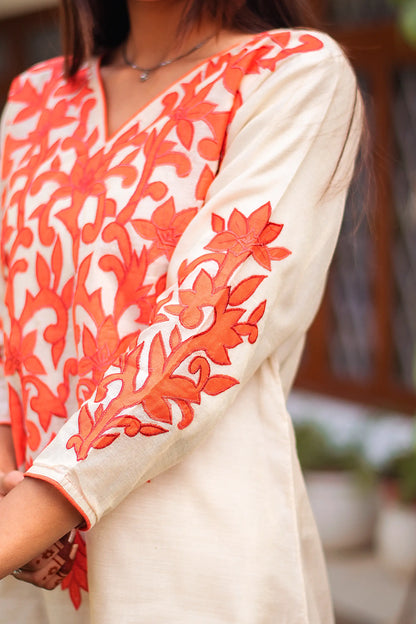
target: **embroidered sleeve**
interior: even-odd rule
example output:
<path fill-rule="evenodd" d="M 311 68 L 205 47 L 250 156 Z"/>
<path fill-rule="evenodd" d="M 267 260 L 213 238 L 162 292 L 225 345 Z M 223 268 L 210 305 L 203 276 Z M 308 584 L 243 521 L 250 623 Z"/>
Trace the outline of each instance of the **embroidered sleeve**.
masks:
<path fill-rule="evenodd" d="M 242 386 L 272 352 L 285 356 L 285 344 L 294 333 L 304 334 L 318 306 L 339 229 L 346 192 L 351 177 L 360 131 L 360 103 L 352 70 L 338 48 L 320 53 L 286 59 L 244 102 L 231 123 L 222 167 L 211 185 L 204 206 L 187 227 L 171 259 L 167 289 L 160 295 L 152 323 L 109 369 L 91 399 L 85 402 L 36 460 L 27 474 L 53 482 L 80 508 L 89 527 L 120 502 L 133 489 L 181 460 L 213 427 L 221 426 L 220 419 Z"/>

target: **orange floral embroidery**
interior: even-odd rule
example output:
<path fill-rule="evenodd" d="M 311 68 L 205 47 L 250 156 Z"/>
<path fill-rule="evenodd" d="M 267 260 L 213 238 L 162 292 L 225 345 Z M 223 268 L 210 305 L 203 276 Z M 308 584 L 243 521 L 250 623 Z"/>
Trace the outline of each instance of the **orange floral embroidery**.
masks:
<path fill-rule="evenodd" d="M 173 197 L 169 199 L 157 208 L 153 213 L 150 221 L 139 219 L 131 220 L 136 232 L 145 239 L 154 241 L 148 253 L 149 262 L 164 254 L 169 260 L 170 259 L 179 239 L 197 212 L 197 208 L 190 208 L 176 213 Z"/>
<path fill-rule="evenodd" d="M 228 223 L 228 229 L 224 231 L 224 225 L 217 216 L 215 222 L 215 231 L 219 232 L 207 247 L 209 249 L 213 251 L 228 251 L 236 256 L 250 252 L 258 263 L 267 270 L 271 270 L 271 260 L 279 260 L 284 258 L 286 251 L 279 248 L 268 248 L 267 244 L 273 241 L 279 234 L 283 226 L 278 224 L 268 223 L 263 207 L 253 212 L 247 219 L 236 208 L 232 213 Z"/>
<path fill-rule="evenodd" d="M 198 327 L 202 320 L 204 307 L 209 307 L 214 308 L 218 300 L 218 295 L 214 289 L 214 284 L 210 276 L 206 271 L 202 270 L 198 275 L 193 285 L 193 289 L 187 290 L 180 290 L 179 295 L 180 305 L 167 305 L 165 308 L 166 312 L 179 316 L 180 323 L 184 327 L 191 329 Z"/>
<path fill-rule="evenodd" d="M 196 332 L 189 338 L 181 339 L 180 325 L 175 325 L 171 332 L 168 353 L 160 332 L 153 338 L 148 358 L 148 377 L 140 389 L 135 388 L 136 376 L 144 343 L 137 344 L 120 362 L 120 371 L 106 376 L 98 388 L 96 410 L 93 414 L 88 403 L 82 406 L 79 415 L 79 432 L 68 439 L 67 448 L 74 448 L 79 461 L 85 459 L 93 448 L 100 449 L 109 446 L 120 436 L 120 432 L 113 432 L 115 428 L 123 429 L 125 434 L 132 437 L 140 433 L 147 435 L 148 427 L 152 428 L 151 435 L 166 433 L 169 429 L 140 421 L 135 415 L 123 416 L 123 412 L 140 404 L 151 420 L 172 425 L 171 403 L 176 403 L 182 413 L 181 429 L 188 426 L 194 418 L 193 403 L 199 403 L 208 383 L 208 394 L 219 393 L 237 384 L 239 380 L 228 377 L 220 383 L 221 376 L 215 375 L 211 378 L 211 362 L 218 365 L 227 365 L 231 363 L 229 352 L 243 341 L 242 336 L 249 335 L 251 343 L 257 338 L 257 326 L 265 310 L 265 305 L 259 306 L 249 314 L 247 322 L 240 323 L 241 318 L 250 310 L 235 305 L 245 305 L 262 281 L 264 276 L 255 276 L 244 280 L 231 291 L 227 285 L 231 277 L 250 255 L 263 267 L 270 270 L 264 260 L 282 260 L 291 253 L 283 247 L 268 248 L 265 241 L 272 242 L 281 232 L 282 226 L 270 222 L 271 204 L 264 204 L 247 218 L 235 209 L 228 222 L 228 228 L 216 235 L 204 249 L 219 252 L 219 256 L 203 256 L 192 263 L 192 270 L 214 259 L 218 265 L 218 272 L 212 277 L 202 268 L 194 280 L 192 289 L 178 289 L 180 305 L 172 304 L 165 305 L 164 312 L 178 315 L 182 326 L 195 330 L 202 321 L 203 316 L 202 309 L 208 305 L 214 311 L 210 325 L 200 333 Z M 108 386 L 115 380 L 121 381 L 121 389 L 117 397 L 111 400 L 104 411 L 101 401 L 106 397 Z M 189 366 L 190 373 L 200 372 L 198 381 L 175 373 L 179 366 L 194 354 Z M 218 229 L 218 223 L 224 223 L 214 214 L 213 222 Z M 182 274 L 189 272 L 189 267 L 182 267 Z M 195 355 L 204 351 L 205 356 Z M 258 251 L 260 245 L 262 252 L 260 256 Z"/>
<path fill-rule="evenodd" d="M 14 372 L 21 372 L 23 368 L 32 373 L 45 373 L 45 370 L 40 360 L 33 353 L 34 346 L 36 341 L 36 330 L 32 331 L 24 337 L 22 337 L 21 328 L 17 322 L 13 322 L 11 327 L 10 338 L 6 337 L 4 346 L 5 352 L 5 358 L 4 371 L 6 375 L 13 375 Z"/>

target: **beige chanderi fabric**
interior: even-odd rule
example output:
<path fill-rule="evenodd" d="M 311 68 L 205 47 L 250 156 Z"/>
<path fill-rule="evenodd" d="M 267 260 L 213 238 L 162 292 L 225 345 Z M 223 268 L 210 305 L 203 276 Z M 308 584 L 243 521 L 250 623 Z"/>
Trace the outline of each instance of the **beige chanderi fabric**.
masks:
<path fill-rule="evenodd" d="M 331 624 L 332 615 L 320 545 L 304 490 L 285 402 L 301 354 L 305 333 L 318 307 L 336 241 L 360 135 L 361 109 L 354 75 L 340 48 L 327 36 L 315 31 L 275 31 L 260 34 L 203 62 L 142 109 L 111 137 L 107 134 L 105 98 L 97 59 L 86 65 L 72 83 L 62 80 L 62 58 L 38 65 L 14 81 L 2 124 L 2 232 L 5 404 L 9 409 L 18 460 L 30 476 L 51 481 L 81 510 L 89 530 L 83 534 L 88 544 L 88 596 L 85 547 L 80 547 L 73 573 L 47 599 L 53 602 L 51 621 L 63 623 L 59 603 L 73 622 L 158 624 L 168 622 L 199 624 Z"/>

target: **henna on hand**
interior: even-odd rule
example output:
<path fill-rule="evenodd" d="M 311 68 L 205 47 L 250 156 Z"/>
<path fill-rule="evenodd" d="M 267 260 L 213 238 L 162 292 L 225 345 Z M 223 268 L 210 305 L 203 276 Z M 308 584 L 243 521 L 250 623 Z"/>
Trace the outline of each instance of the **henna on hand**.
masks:
<path fill-rule="evenodd" d="M 71 571 L 78 547 L 74 542 L 76 530 L 74 529 L 38 556 L 17 570 L 13 571 L 13 576 L 18 580 L 49 590 L 55 589 Z"/>

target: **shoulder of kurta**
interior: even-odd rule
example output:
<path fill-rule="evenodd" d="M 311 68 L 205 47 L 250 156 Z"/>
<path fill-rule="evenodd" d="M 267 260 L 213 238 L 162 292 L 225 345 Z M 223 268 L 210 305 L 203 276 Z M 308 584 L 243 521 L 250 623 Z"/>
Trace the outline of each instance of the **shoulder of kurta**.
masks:
<path fill-rule="evenodd" d="M 273 50 L 270 54 L 274 61 L 270 66 L 255 76 L 247 75 L 243 78 L 240 89 L 242 102 L 228 128 L 228 146 L 237 134 L 250 123 L 262 116 L 262 123 L 270 121 L 269 129 L 271 133 L 280 128 L 283 119 L 292 125 L 294 119 L 306 121 L 319 117 L 318 109 L 323 106 L 332 110 L 333 117 L 342 122 L 350 118 L 356 105 L 358 92 L 356 75 L 343 49 L 333 38 L 322 32 L 310 30 L 292 30 L 285 33 L 291 37 L 285 43 L 278 39 L 285 31 L 268 32 L 268 36 L 273 42 Z"/>
<path fill-rule="evenodd" d="M 323 76 L 339 83 L 347 89 L 356 89 L 356 76 L 344 49 L 328 34 L 313 30 L 296 30 L 286 31 L 277 30 L 267 33 L 266 42 L 271 45 L 269 60 L 275 60 L 255 77 L 254 88 L 248 88 L 249 95 L 253 96 L 272 93 L 274 89 L 278 88 L 282 81 L 292 77 L 294 88 L 303 84 L 315 83 L 320 92 L 320 82 Z M 248 75 L 242 80 L 242 89 L 244 92 L 245 82 L 249 83 L 253 78 Z"/>
<path fill-rule="evenodd" d="M 27 82 L 29 82 L 34 88 L 39 87 L 53 75 L 58 78 L 63 80 L 64 70 L 64 61 L 63 57 L 59 56 L 36 64 L 26 70 L 14 78 L 10 86 L 9 97 L 13 98 L 14 92 Z"/>

